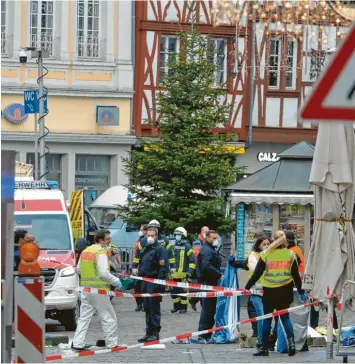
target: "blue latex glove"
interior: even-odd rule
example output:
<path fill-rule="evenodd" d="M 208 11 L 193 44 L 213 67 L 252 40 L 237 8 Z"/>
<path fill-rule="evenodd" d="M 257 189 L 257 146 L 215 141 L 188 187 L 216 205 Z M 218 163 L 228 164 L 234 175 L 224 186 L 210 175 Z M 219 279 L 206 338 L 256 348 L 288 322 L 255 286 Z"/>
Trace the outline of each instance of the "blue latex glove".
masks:
<path fill-rule="evenodd" d="M 233 263 L 235 263 L 235 257 L 234 256 L 230 256 L 228 262 L 231 266 Z"/>
<path fill-rule="evenodd" d="M 308 302 L 309 300 L 308 293 L 307 295 L 306 291 L 301 292 L 303 293 L 295 292 L 295 294 L 298 300 L 304 303 Z"/>
<path fill-rule="evenodd" d="M 116 288 L 117 290 L 121 290 L 123 285 L 122 284 L 120 280 L 119 283 L 118 283 Z"/>
<path fill-rule="evenodd" d="M 309 301 L 309 297 L 306 291 L 305 290 L 301 296 L 301 300 L 305 302 L 308 302 Z"/>

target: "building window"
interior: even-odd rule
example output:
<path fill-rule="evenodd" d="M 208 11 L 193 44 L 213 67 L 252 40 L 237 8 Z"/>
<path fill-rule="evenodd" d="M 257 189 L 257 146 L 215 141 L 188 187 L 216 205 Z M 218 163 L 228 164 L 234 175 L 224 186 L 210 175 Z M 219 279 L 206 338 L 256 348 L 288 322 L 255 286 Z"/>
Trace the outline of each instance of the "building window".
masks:
<path fill-rule="evenodd" d="M 165 74 L 170 72 L 170 68 L 168 67 L 169 59 L 169 53 L 174 53 L 178 53 L 178 37 L 174 36 L 161 35 L 160 50 L 160 80 L 161 82 L 164 78 Z"/>
<path fill-rule="evenodd" d="M 1 0 L 1 54 L 4 55 L 6 54 L 6 0 Z"/>
<path fill-rule="evenodd" d="M 227 62 L 227 43 L 225 39 L 221 38 L 210 38 L 209 41 L 209 48 L 211 53 L 211 57 L 214 64 L 216 68 L 214 76 L 215 81 L 215 85 L 218 86 L 223 85 L 227 80 L 226 76 Z"/>
<path fill-rule="evenodd" d="M 31 47 L 49 52 L 49 57 L 53 56 L 54 28 L 54 1 L 49 1 L 31 0 L 30 17 L 30 25 Z"/>
<path fill-rule="evenodd" d="M 269 89 L 275 89 L 287 91 L 288 90 L 296 90 L 297 64 L 297 40 L 288 36 L 284 36 L 276 38 L 270 38 L 269 59 L 268 71 L 269 75 Z"/>
<path fill-rule="evenodd" d="M 99 0 L 78 0 L 77 5 L 77 30 L 78 52 L 78 58 L 91 58 L 98 59 L 100 55 L 99 46 L 100 10 Z"/>
<path fill-rule="evenodd" d="M 75 189 L 82 189 L 86 190 L 85 196 L 88 200 L 94 196 L 96 198 L 108 189 L 110 184 L 110 166 L 111 156 L 84 155 L 76 155 Z"/>
<path fill-rule="evenodd" d="M 286 43 L 287 47 L 286 66 L 286 81 L 285 85 L 286 89 L 295 89 L 296 72 L 297 60 L 296 46 L 296 42 L 292 40 L 287 40 Z"/>
<path fill-rule="evenodd" d="M 281 57 L 281 41 L 282 40 L 274 38 L 270 40 L 270 47 L 269 68 L 269 87 L 272 88 L 279 88 L 280 84 L 280 79 Z"/>
<path fill-rule="evenodd" d="M 50 180 L 57 181 L 59 185 L 59 188 L 61 188 L 61 183 L 62 165 L 61 160 L 62 162 L 62 155 L 60 154 L 53 154 L 49 153 L 51 154 L 46 155 L 46 164 L 49 168 L 49 172 L 46 176 L 47 180 Z M 35 154 L 33 153 L 27 153 L 26 158 L 26 163 L 31 164 L 34 166 L 34 170 L 33 172 L 35 177 L 35 161 L 34 158 Z"/>

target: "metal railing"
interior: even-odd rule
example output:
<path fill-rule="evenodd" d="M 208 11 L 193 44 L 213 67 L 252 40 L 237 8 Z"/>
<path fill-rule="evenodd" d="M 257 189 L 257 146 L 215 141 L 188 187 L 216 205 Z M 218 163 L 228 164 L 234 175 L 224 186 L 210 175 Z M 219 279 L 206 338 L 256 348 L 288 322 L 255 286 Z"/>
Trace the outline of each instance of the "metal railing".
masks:
<path fill-rule="evenodd" d="M 81 58 L 99 58 L 100 54 L 100 52 L 99 37 L 97 37 L 89 35 L 90 36 L 78 36 L 78 57 Z"/>
<path fill-rule="evenodd" d="M 110 264 L 113 269 L 114 269 L 115 273 L 130 273 L 132 269 L 133 255 L 133 248 L 123 248 L 118 247 L 118 253 L 114 254 L 110 259 Z"/>

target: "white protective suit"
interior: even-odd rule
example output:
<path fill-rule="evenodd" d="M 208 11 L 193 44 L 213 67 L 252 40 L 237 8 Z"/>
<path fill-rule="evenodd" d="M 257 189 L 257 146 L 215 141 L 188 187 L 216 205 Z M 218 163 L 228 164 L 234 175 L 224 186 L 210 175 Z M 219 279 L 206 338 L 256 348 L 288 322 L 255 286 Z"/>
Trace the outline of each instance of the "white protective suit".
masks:
<path fill-rule="evenodd" d="M 119 342 L 118 340 L 117 319 L 115 312 L 108 296 L 95 294 L 81 293 L 81 299 L 80 316 L 78 322 L 76 331 L 73 340 L 73 347 L 78 348 L 83 348 L 85 345 L 87 331 L 92 317 L 96 310 L 101 321 L 101 324 L 104 335 L 106 345 L 109 349 L 118 346 Z M 110 268 L 108 262 L 107 256 L 103 255 L 98 255 L 96 261 L 98 272 L 102 279 L 108 282 L 112 286 L 118 286 L 120 279 L 114 276 L 110 272 Z M 76 268 L 79 276 L 81 272 L 81 258 Z"/>

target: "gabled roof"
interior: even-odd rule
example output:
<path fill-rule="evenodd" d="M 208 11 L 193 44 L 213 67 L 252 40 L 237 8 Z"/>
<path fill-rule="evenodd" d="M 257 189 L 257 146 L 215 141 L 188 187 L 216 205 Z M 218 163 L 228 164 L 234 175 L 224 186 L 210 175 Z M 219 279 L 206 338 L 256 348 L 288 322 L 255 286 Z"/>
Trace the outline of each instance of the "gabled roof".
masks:
<path fill-rule="evenodd" d="M 314 146 L 308 143 L 308 142 L 303 141 L 299 143 L 294 145 L 289 148 L 278 154 L 279 157 L 283 159 L 283 158 L 300 159 L 298 158 L 305 159 L 313 159 L 314 151 Z"/>
<path fill-rule="evenodd" d="M 309 181 L 314 150 L 313 146 L 306 142 L 301 142 L 283 151 L 279 154 L 280 160 L 269 165 L 246 178 L 229 186 L 227 190 L 242 192 L 246 192 L 301 193 L 312 193 L 312 187 Z"/>

